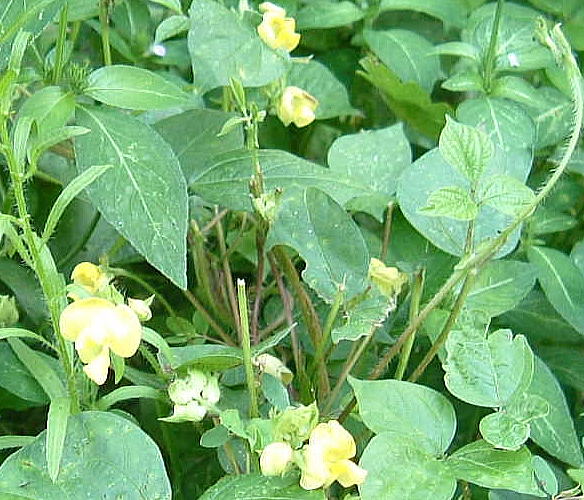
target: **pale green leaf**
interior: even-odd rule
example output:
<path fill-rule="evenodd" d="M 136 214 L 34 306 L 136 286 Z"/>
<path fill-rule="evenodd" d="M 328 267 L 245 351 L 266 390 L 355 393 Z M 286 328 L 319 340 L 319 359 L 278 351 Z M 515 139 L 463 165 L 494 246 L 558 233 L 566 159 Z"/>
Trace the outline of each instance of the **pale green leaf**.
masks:
<path fill-rule="evenodd" d="M 164 400 L 166 396 L 164 392 L 148 386 L 131 385 L 129 386 L 119 387 L 98 400 L 95 407 L 100 410 L 105 411 L 119 402 L 131 399 L 141 399 L 143 398 L 157 400 Z"/>
<path fill-rule="evenodd" d="M 426 206 L 421 208 L 419 212 L 425 215 L 433 217 L 445 217 L 458 220 L 467 221 L 476 219 L 479 210 L 477 205 L 472 199 L 469 191 L 459 186 L 447 186 L 434 191 L 429 194 Z"/>
<path fill-rule="evenodd" d="M 50 404 L 47 419 L 46 458 L 48 474 L 52 482 L 55 483 L 59 473 L 67 429 L 67 425 L 70 413 L 70 401 L 68 397 L 60 397 L 62 398 L 53 399 Z"/>
<path fill-rule="evenodd" d="M 162 109 L 183 106 L 188 103 L 188 95 L 171 82 L 151 71 L 133 66 L 119 65 L 104 66 L 92 72 L 88 77 L 88 86 L 84 89 L 84 93 L 92 98 L 109 105 L 128 109 L 145 110 Z"/>
<path fill-rule="evenodd" d="M 479 429 L 483 438 L 495 448 L 514 451 L 519 449 L 524 442 L 529 438 L 530 430 L 529 424 L 517 421 L 504 412 L 496 412 L 488 415 L 481 419 L 479 425 Z"/>
<path fill-rule="evenodd" d="M 23 436 L 10 435 L 6 436 L 0 436 L 0 449 L 5 450 L 3 449 L 16 448 L 20 448 L 29 444 L 33 442 L 36 438 L 36 436 Z"/>
<path fill-rule="evenodd" d="M 169 38 L 171 38 L 189 29 L 190 25 L 190 20 L 187 16 L 179 15 L 174 15 L 163 20 L 158 26 L 155 33 L 155 43 L 159 43 Z"/>
<path fill-rule="evenodd" d="M 481 188 L 480 201 L 486 205 L 490 206 L 502 213 L 516 217 L 521 215 L 534 205 L 535 195 L 531 189 L 522 182 L 513 177 L 506 175 L 494 176 L 487 180 Z"/>
<path fill-rule="evenodd" d="M 110 109 L 80 108 L 78 114 L 78 122 L 93 131 L 78 138 L 75 143 L 77 167 L 79 173 L 96 164 L 110 164 L 114 167 L 94 182 L 87 190 L 89 197 L 107 221 L 127 239 L 154 266 L 181 288 L 186 287 L 186 255 L 187 199 L 186 184 L 177 159 L 170 148 L 154 130 L 136 119 Z"/>

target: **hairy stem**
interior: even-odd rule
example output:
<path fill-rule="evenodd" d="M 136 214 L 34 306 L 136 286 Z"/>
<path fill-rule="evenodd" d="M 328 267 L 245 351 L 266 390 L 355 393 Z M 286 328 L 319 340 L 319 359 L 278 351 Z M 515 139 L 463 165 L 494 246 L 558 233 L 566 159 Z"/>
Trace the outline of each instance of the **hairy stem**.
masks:
<path fill-rule="evenodd" d="M 251 349 L 251 344 L 248 313 L 248 308 L 247 297 L 244 280 L 237 280 L 237 286 L 240 322 L 242 333 L 242 340 L 243 360 L 250 405 L 249 412 L 250 418 L 255 418 L 259 416 L 257 389 L 252 362 Z"/>

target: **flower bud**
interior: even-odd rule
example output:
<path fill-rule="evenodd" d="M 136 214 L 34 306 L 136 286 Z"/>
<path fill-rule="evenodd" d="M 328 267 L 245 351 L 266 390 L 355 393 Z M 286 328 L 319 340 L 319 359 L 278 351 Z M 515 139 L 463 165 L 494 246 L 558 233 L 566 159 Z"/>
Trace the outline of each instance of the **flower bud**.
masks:
<path fill-rule="evenodd" d="M 284 90 L 277 108 L 277 115 L 284 125 L 287 126 L 293 123 L 298 127 L 303 127 L 308 125 L 316 119 L 315 111 L 318 106 L 318 100 L 304 90 L 294 86 L 287 86 Z"/>
<path fill-rule="evenodd" d="M 220 392 L 219 383 L 217 377 L 213 375 L 207 375 L 207 379 L 206 384 L 202 391 L 201 398 L 201 403 L 208 405 L 215 405 L 219 401 L 220 397 Z"/>
<path fill-rule="evenodd" d="M 152 317 L 152 313 L 149 306 L 153 303 L 154 295 L 153 295 L 145 300 L 136 299 L 128 298 L 128 305 L 136 314 L 141 322 L 145 322 L 149 321 Z"/>
<path fill-rule="evenodd" d="M 369 267 L 369 276 L 371 280 L 378 288 L 383 295 L 389 298 L 395 298 L 400 293 L 402 285 L 407 282 L 407 276 L 396 268 L 386 266 L 383 262 L 376 258 L 372 258 Z"/>
<path fill-rule="evenodd" d="M 196 401 L 191 401 L 186 404 L 175 404 L 173 408 L 173 413 L 171 416 L 158 419 L 163 421 L 176 423 L 183 422 L 199 422 L 203 420 L 208 410 Z"/>
<path fill-rule="evenodd" d="M 73 269 L 71 277 L 74 283 L 87 289 L 90 293 L 94 294 L 109 283 L 110 279 L 107 274 L 102 271 L 101 267 L 89 262 L 81 262 Z"/>
<path fill-rule="evenodd" d="M 0 298 L 0 328 L 10 327 L 19 321 L 19 314 L 14 297 L 5 296 L 1 295 Z"/>
<path fill-rule="evenodd" d="M 308 406 L 301 406 L 294 408 L 288 408 L 274 418 L 274 427 L 273 436 L 276 441 L 285 441 L 291 444 L 295 448 L 299 447 L 309 436 L 311 432 L 318 422 L 319 414 L 316 404 L 313 403 Z"/>
<path fill-rule="evenodd" d="M 282 475 L 286 470 L 293 457 L 293 450 L 289 443 L 283 442 L 273 442 L 266 446 L 262 452 L 260 458 L 260 468 L 263 475 L 268 476 L 273 476 Z"/>
<path fill-rule="evenodd" d="M 254 358 L 254 364 L 259 367 L 260 372 L 266 373 L 280 380 L 285 386 L 291 383 L 294 375 L 291 370 L 287 368 L 281 360 L 269 354 L 262 354 Z"/>
<path fill-rule="evenodd" d="M 193 400 L 201 399 L 201 394 L 207 382 L 206 375 L 202 372 L 198 370 L 191 370 L 186 377 L 178 378 L 171 383 L 168 388 L 168 393 L 171 400 L 178 405 L 184 405 Z"/>

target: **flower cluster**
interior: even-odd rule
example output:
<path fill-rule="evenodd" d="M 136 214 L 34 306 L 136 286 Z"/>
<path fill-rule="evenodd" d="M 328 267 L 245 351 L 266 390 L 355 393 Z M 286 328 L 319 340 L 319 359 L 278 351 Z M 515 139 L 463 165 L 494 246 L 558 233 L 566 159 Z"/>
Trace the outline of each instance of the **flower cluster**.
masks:
<path fill-rule="evenodd" d="M 76 351 L 84 365 L 83 370 L 89 378 L 99 385 L 103 384 L 106 380 L 110 364 L 110 351 L 119 356 L 125 358 L 133 356 L 137 350 L 141 341 L 142 329 L 139 317 L 133 308 L 137 307 L 143 310 L 147 306 L 147 301 L 138 301 L 132 306 L 123 303 L 123 297 L 110 283 L 111 277 L 100 267 L 88 262 L 83 262 L 74 269 L 72 275 L 73 283 L 69 288 L 69 296 L 75 300 L 62 311 L 59 322 L 60 332 L 65 339 L 74 342 Z"/>
<path fill-rule="evenodd" d="M 257 29 L 260 38 L 270 47 L 276 50 L 280 49 L 290 52 L 296 48 L 300 41 L 300 35 L 294 31 L 296 27 L 294 18 L 286 17 L 286 10 L 270 2 L 264 2 L 258 7 L 263 14 L 262 22 Z M 315 120 L 316 116 L 315 112 L 318 105 L 317 99 L 301 88 L 294 86 L 286 86 L 280 94 L 276 108 L 276 114 L 286 127 L 293 123 L 298 127 L 307 126 Z"/>
<path fill-rule="evenodd" d="M 269 476 L 284 474 L 294 462 L 301 468 L 301 477 L 300 484 L 304 489 L 309 490 L 330 486 L 334 481 L 338 481 L 343 487 L 362 484 L 368 473 L 351 460 L 356 455 L 356 447 L 353 437 L 335 419 L 315 426 L 310 433 L 308 443 L 296 451 L 289 442 L 284 440 L 272 442 L 263 449 L 260 458 L 260 467 L 263 474 Z"/>
<path fill-rule="evenodd" d="M 214 410 L 216 404 L 220 398 L 220 390 L 218 380 L 216 376 L 191 367 L 187 372 L 186 376 L 178 378 L 171 383 L 168 388 L 168 393 L 170 398 L 174 404 L 173 413 L 170 417 L 163 418 L 160 420 L 171 422 L 181 422 L 190 421 L 197 422 L 202 420 L 209 410 Z"/>

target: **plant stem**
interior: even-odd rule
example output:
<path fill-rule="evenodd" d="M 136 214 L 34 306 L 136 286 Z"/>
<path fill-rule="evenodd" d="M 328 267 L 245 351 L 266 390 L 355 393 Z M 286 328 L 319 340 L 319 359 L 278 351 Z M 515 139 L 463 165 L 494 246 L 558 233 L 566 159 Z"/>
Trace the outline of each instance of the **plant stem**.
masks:
<path fill-rule="evenodd" d="M 471 288 L 476 274 L 476 270 L 471 270 L 466 276 L 463 286 L 456 299 L 454 306 L 440 334 L 408 380 L 411 382 L 416 382 L 420 377 L 441 348 L 445 343 L 449 334 L 456 322 L 464 305 L 467 296 Z"/>
<path fill-rule="evenodd" d="M 109 36 L 109 0 L 100 0 L 100 7 L 99 16 L 101 28 L 101 34 L 102 46 L 104 65 L 108 66 L 112 64 Z"/>
<path fill-rule="evenodd" d="M 64 63 L 66 35 L 67 31 L 68 9 L 68 1 L 62 6 L 59 22 L 59 31 L 56 46 L 55 60 L 54 65 L 52 79 L 52 84 L 57 84 L 61 80 Z"/>
<path fill-rule="evenodd" d="M 412 322 L 414 318 L 418 315 L 425 277 L 425 269 L 421 269 L 415 274 L 413 282 L 409 313 L 409 322 Z M 400 353 L 400 357 L 395 376 L 395 379 L 402 380 L 409 361 L 416 334 L 416 330 L 414 330 L 412 334 L 403 347 Z"/>
<path fill-rule="evenodd" d="M 485 91 L 489 94 L 492 88 L 492 82 L 496 61 L 497 41 L 504 0 L 497 0 L 497 4 L 494 18 L 492 26 L 490 40 L 484 64 L 484 71 L 483 76 Z"/>
<path fill-rule="evenodd" d="M 387 204 L 387 208 L 385 217 L 383 237 L 382 245 L 380 255 L 380 260 L 384 262 L 387 255 L 389 246 L 391 233 L 392 221 L 393 212 L 395 207 L 395 202 L 392 201 Z"/>
<path fill-rule="evenodd" d="M 183 294 L 187 299 L 197 310 L 204 318 L 210 326 L 227 345 L 234 346 L 236 345 L 232 338 L 223 330 L 219 324 L 215 321 L 195 295 L 188 290 L 183 290 Z"/>
<path fill-rule="evenodd" d="M 254 375 L 254 371 L 252 363 L 250 331 L 249 327 L 248 308 L 247 298 L 245 285 L 245 281 L 238 279 L 237 284 L 239 311 L 239 321 L 241 326 L 242 336 L 242 341 L 243 359 L 249 398 L 249 402 L 250 406 L 249 411 L 250 418 L 255 418 L 259 416 L 258 400 L 256 383 Z"/>

